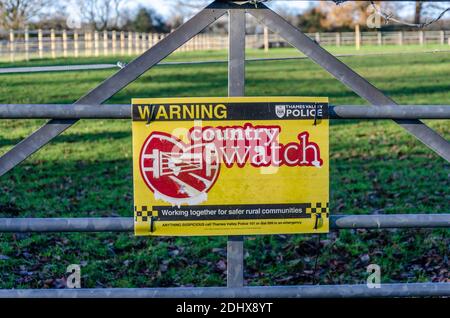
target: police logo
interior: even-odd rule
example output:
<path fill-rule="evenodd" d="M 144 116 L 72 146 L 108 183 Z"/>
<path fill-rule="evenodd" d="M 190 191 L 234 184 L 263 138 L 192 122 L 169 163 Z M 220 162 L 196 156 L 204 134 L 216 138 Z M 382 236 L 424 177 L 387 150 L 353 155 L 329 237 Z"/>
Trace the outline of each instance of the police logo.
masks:
<path fill-rule="evenodd" d="M 275 111 L 276 115 L 280 118 L 283 118 L 286 114 L 286 106 L 284 105 L 276 105 L 275 107 Z"/>

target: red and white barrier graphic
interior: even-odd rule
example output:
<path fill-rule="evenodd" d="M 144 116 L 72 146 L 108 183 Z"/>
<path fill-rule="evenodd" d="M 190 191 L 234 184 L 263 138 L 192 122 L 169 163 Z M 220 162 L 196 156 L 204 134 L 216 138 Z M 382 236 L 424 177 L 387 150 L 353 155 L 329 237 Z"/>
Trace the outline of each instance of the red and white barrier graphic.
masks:
<path fill-rule="evenodd" d="M 218 152 L 213 143 L 188 145 L 171 135 L 161 132 L 155 132 L 148 137 L 141 151 L 140 160 L 140 168 L 142 176 L 145 182 L 154 193 L 156 199 L 161 199 L 174 205 L 180 206 L 182 204 L 195 205 L 207 200 L 207 193 L 217 179 L 219 173 L 220 165 Z"/>
<path fill-rule="evenodd" d="M 247 123 L 243 126 L 221 127 L 193 127 L 187 135 L 191 143 L 187 144 L 173 136 L 163 132 L 153 132 L 146 140 L 140 154 L 140 169 L 142 177 L 147 185 L 153 192 L 156 199 L 161 199 L 174 205 L 180 206 L 182 204 L 195 205 L 207 200 L 207 193 L 216 181 L 218 177 L 221 163 L 223 162 L 226 168 L 232 168 L 235 164 L 239 169 L 248 164 L 255 168 L 271 166 L 308 167 L 322 168 L 323 162 L 318 144 L 310 140 L 309 133 L 305 131 L 298 134 L 296 141 L 283 144 L 279 143 L 278 137 L 282 128 L 278 126 L 254 126 Z"/>

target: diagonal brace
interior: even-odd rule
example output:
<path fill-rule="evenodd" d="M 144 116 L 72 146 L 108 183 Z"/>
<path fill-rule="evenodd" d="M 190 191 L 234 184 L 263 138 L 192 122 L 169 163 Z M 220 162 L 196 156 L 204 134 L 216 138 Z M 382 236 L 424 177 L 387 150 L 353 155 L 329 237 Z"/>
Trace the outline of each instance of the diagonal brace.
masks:
<path fill-rule="evenodd" d="M 126 86 L 135 80 L 145 72 L 174 51 L 185 43 L 227 12 L 227 8 L 218 6 L 212 3 L 176 30 L 147 51 L 135 59 L 126 66 L 75 102 L 74 104 L 102 104 Z M 0 177 L 44 146 L 54 138 L 76 123 L 79 119 L 52 119 L 19 143 L 12 149 L 0 158 Z"/>
<path fill-rule="evenodd" d="M 262 4 L 258 4 L 258 9 L 247 7 L 247 12 L 254 16 L 257 20 L 284 38 L 292 45 L 302 52 L 361 97 L 374 105 L 380 106 L 397 104 L 395 102 L 354 71 L 315 42 L 302 32 L 273 11 Z M 447 161 L 450 162 L 450 143 L 436 132 L 420 121 L 416 119 L 398 119 L 393 120 Z"/>

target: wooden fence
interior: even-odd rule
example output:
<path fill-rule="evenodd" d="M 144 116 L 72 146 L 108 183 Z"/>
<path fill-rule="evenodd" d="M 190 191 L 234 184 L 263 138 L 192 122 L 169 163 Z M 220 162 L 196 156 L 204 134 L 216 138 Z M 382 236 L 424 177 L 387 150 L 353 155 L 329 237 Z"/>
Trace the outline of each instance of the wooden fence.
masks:
<path fill-rule="evenodd" d="M 81 57 L 119 55 L 137 55 L 148 49 L 168 35 L 160 33 L 146 33 L 115 31 L 88 31 L 64 30 L 12 30 L 8 31 L 0 31 L 0 60 L 8 60 L 12 62 L 16 60 L 27 60 L 34 58 Z M 323 33 L 306 34 L 312 39 L 324 46 L 354 46 L 358 49 L 364 45 L 422 45 L 431 44 L 450 45 L 450 31 L 428 31 L 388 32 L 360 32 L 358 27 L 355 32 Z M 227 34 L 207 33 L 200 33 L 181 47 L 177 51 L 227 50 L 228 38 Z M 287 42 L 278 35 L 270 32 L 265 28 L 262 34 L 247 34 L 246 39 L 246 48 L 258 48 L 267 50 L 272 47 L 279 47 L 288 46 Z"/>

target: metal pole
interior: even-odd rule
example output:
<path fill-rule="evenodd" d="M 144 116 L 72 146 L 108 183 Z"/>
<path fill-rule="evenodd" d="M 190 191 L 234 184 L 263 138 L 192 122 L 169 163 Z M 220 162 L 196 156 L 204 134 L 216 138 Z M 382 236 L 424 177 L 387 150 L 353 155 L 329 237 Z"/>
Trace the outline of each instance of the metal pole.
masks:
<path fill-rule="evenodd" d="M 245 10 L 233 9 L 228 11 L 229 17 L 229 52 L 228 75 L 228 96 L 243 96 L 245 93 Z M 231 288 L 243 286 L 243 274 L 244 270 L 243 257 L 243 244 L 244 238 L 241 236 L 229 236 L 227 244 L 227 287 Z"/>
<path fill-rule="evenodd" d="M 208 6 L 191 19 L 146 52 L 128 64 L 123 68 L 84 96 L 75 102 L 75 104 L 101 104 L 114 95 L 164 58 L 197 34 L 206 27 L 226 13 L 226 9 L 210 7 Z M 2 176 L 32 154 L 44 146 L 50 141 L 70 127 L 78 121 L 77 119 L 69 119 L 61 120 L 55 119 L 50 121 L 23 140 L 0 158 L 0 176 Z"/>
<path fill-rule="evenodd" d="M 0 218 L 0 233 L 5 232 L 106 232 L 134 232 L 134 222 L 132 217 L 105 217 L 103 218 Z M 349 229 L 376 229 L 399 228 L 450 228 L 450 213 L 442 214 L 402 214 L 380 215 L 330 215 L 330 229 L 334 230 Z"/>
<path fill-rule="evenodd" d="M 34 119 L 43 118 L 68 119 L 72 118 L 85 119 L 131 119 L 131 109 L 129 104 L 100 104 L 96 105 L 76 104 L 0 104 L 0 119 Z M 376 106 L 354 105 L 329 105 L 329 117 L 332 119 L 433 119 L 450 119 L 450 105 L 391 105 L 380 107 Z"/>
<path fill-rule="evenodd" d="M 330 106 L 330 118 L 337 119 L 450 119 L 450 105 L 386 105 L 382 107 L 378 106 L 341 105 L 340 105 Z"/>
<path fill-rule="evenodd" d="M 245 10 L 232 9 L 234 10 L 229 10 L 229 47 L 228 82 L 228 96 L 245 96 Z"/>
<path fill-rule="evenodd" d="M 248 6 L 246 10 L 256 18 L 261 23 L 268 26 L 272 31 L 279 34 L 283 37 L 291 44 L 322 67 L 337 79 L 350 88 L 356 93 L 374 105 L 389 105 L 396 104 L 392 99 L 387 96 L 337 58 L 318 45 L 305 34 L 293 26 L 280 16 L 268 8 L 263 4 L 258 4 L 258 9 Z M 418 120 L 394 120 L 400 125 L 443 158 L 450 162 L 450 143 L 436 132 Z"/>
<path fill-rule="evenodd" d="M 235 288 L 217 287 L 192 287 L 170 288 L 110 288 L 88 289 L 0 289 L 0 298 L 189 298 L 310 298 L 355 298 L 378 297 L 423 297 L 450 296 L 450 283 L 399 283 L 395 284 L 381 284 L 380 288 L 369 288 L 366 284 L 352 285 L 314 285 L 292 286 L 264 286 Z"/>

